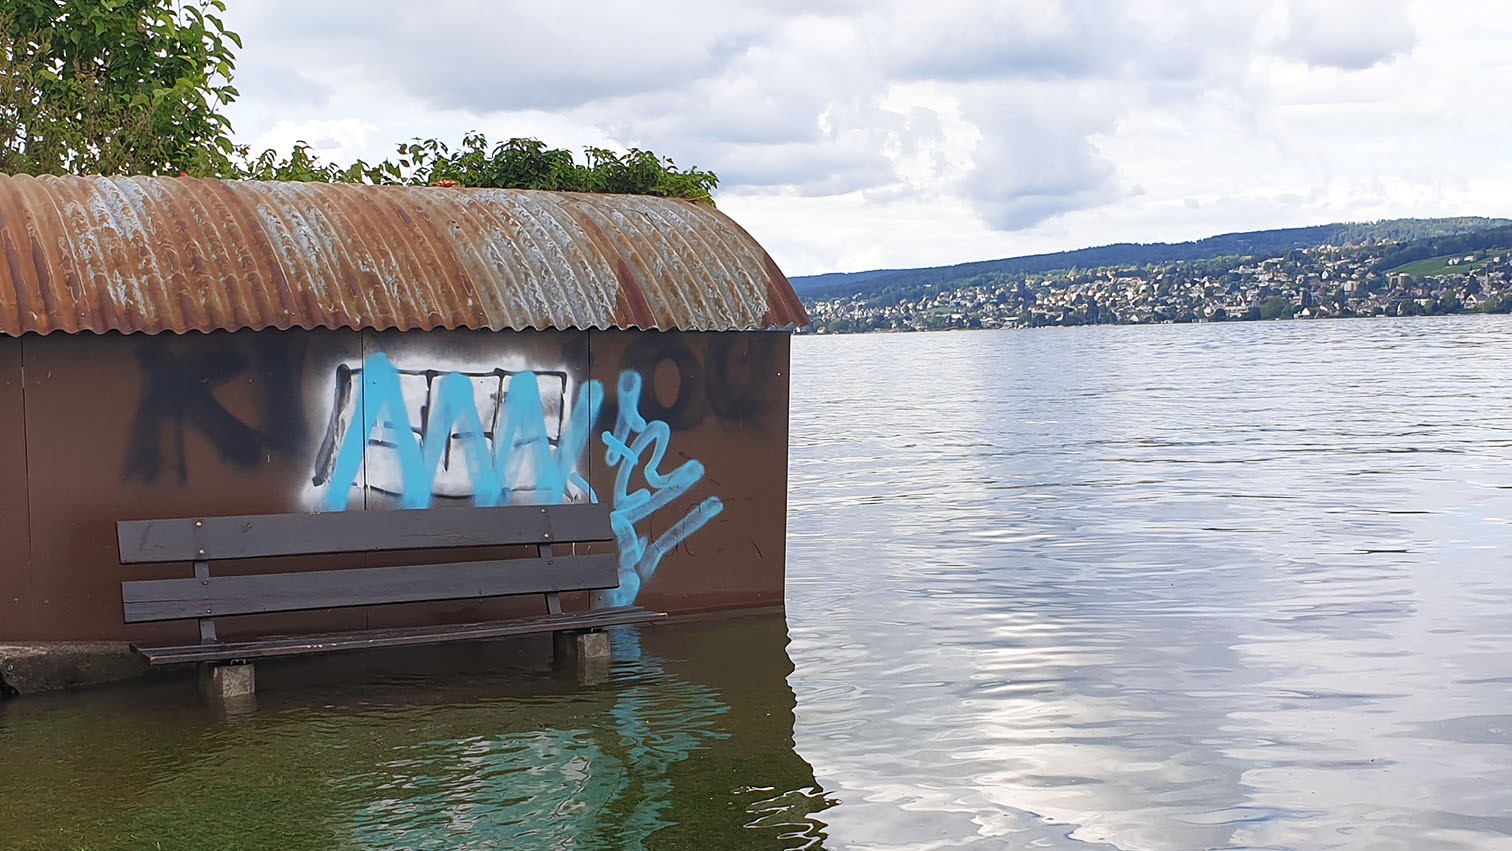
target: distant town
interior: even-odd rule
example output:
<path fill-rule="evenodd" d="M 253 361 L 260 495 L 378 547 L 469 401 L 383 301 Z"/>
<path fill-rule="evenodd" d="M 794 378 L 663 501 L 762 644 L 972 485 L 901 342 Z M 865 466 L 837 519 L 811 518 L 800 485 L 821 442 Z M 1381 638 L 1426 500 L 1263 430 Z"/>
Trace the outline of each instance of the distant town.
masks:
<path fill-rule="evenodd" d="M 814 334 L 1110 324 L 1139 324 L 1420 315 L 1512 311 L 1512 248 L 1473 249 L 1384 267 L 1402 255 L 1398 244 L 1301 247 L 1267 258 L 1238 257 L 1016 275 L 996 273 L 948 283 L 917 282 L 909 286 L 810 298 L 808 305 Z"/>

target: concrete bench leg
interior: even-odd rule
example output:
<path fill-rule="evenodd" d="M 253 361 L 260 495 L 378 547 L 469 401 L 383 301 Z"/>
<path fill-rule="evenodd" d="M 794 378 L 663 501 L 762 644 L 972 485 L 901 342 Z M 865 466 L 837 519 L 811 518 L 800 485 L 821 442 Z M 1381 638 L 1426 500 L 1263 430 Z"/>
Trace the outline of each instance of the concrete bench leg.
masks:
<path fill-rule="evenodd" d="M 200 691 L 205 698 L 213 703 L 229 707 L 252 702 L 255 698 L 256 685 L 254 665 L 249 664 L 215 665 L 202 663 L 199 667 L 199 679 Z"/>
<path fill-rule="evenodd" d="M 573 670 L 582 685 L 595 685 L 608 681 L 611 658 L 610 644 L 607 633 L 600 631 L 585 632 L 553 632 L 555 666 L 561 670 Z"/>

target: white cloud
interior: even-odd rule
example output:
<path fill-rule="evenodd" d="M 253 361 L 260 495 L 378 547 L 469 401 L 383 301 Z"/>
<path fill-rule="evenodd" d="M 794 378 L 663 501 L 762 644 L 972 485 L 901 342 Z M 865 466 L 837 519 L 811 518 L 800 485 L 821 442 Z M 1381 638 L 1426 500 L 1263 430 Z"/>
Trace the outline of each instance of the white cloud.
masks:
<path fill-rule="evenodd" d="M 750 227 L 790 273 L 935 264 L 1117 241 L 1192 238 L 1217 232 L 1399 215 L 1507 214 L 1510 173 L 1500 149 L 1512 126 L 1496 105 L 1512 80 L 1512 25 L 1491 2 L 1432 3 L 1427 0 L 1237 0 L 1217 4 L 1184 0 L 912 0 L 583 2 L 565 6 L 464 0 L 295 3 L 288 0 L 233 5 L 228 22 L 246 38 L 237 76 L 244 96 L 231 113 L 242 140 L 283 146 L 300 137 L 334 159 L 387 157 L 394 143 L 416 136 L 457 140 L 464 131 L 533 136 L 558 146 L 639 146 L 721 174 L 721 205 Z"/>
<path fill-rule="evenodd" d="M 1288 26 L 1282 49 L 1284 54 L 1313 65 L 1358 70 L 1367 68 L 1410 51 L 1417 38 L 1404 0 L 1332 0 L 1324 4 L 1311 0 L 1293 0 L 1288 9 Z"/>

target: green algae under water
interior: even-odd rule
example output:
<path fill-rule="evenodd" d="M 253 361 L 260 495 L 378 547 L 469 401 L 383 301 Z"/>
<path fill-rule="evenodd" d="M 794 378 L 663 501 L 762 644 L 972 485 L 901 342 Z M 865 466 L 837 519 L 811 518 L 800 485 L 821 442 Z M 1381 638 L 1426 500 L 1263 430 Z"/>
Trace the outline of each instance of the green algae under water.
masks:
<path fill-rule="evenodd" d="M 822 844 L 822 826 L 813 816 L 828 805 L 806 763 L 793 750 L 793 708 L 785 622 L 779 617 L 761 616 L 615 632 L 615 666 L 608 682 L 587 687 L 551 668 L 549 641 L 525 640 L 259 665 L 259 693 L 256 709 L 226 716 L 198 700 L 192 677 L 181 674 L 119 687 L 17 700 L 0 708 L 0 847 L 25 851 L 61 849 L 267 849 L 273 851 L 344 849 L 687 848 L 803 848 Z"/>

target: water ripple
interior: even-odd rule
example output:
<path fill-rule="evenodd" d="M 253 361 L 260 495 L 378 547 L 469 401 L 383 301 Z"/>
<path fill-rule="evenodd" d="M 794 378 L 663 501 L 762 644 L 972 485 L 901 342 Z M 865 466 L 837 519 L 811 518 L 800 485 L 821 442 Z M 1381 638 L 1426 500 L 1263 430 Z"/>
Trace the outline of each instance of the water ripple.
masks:
<path fill-rule="evenodd" d="M 794 342 L 789 595 L 798 748 L 838 803 L 824 815 L 841 847 L 1393 848 L 1502 847 L 1512 841 L 1506 812 L 1512 812 L 1512 617 L 1512 393 L 1512 323 L 1500 316 L 1424 320 L 1110 328 L 798 339 Z"/>

